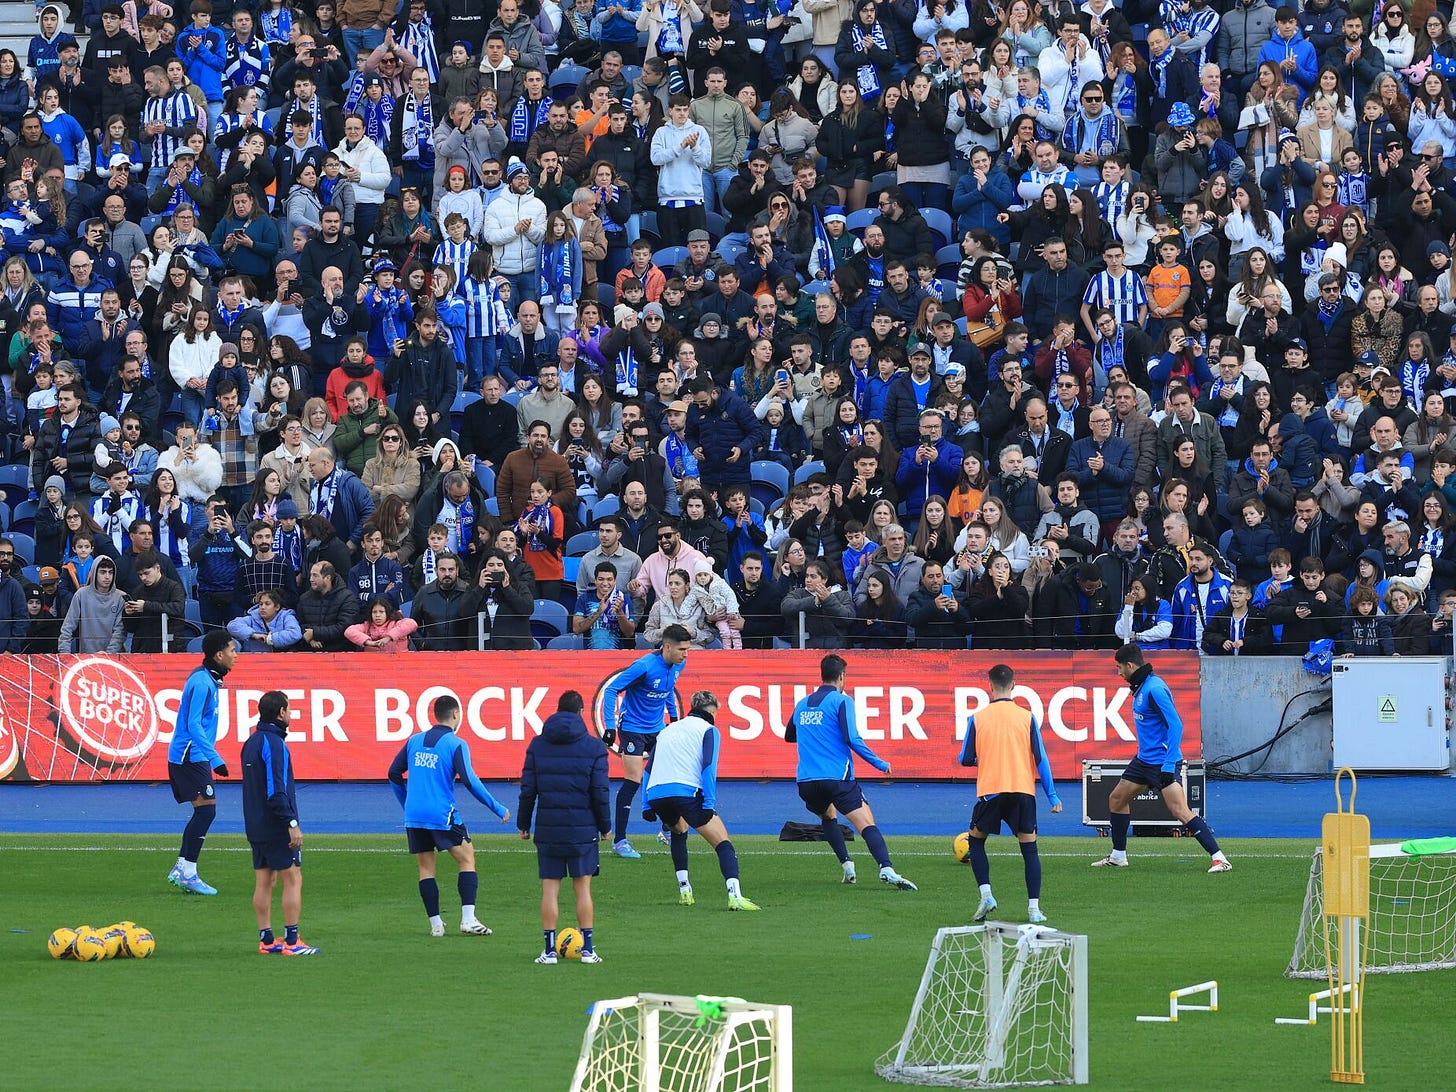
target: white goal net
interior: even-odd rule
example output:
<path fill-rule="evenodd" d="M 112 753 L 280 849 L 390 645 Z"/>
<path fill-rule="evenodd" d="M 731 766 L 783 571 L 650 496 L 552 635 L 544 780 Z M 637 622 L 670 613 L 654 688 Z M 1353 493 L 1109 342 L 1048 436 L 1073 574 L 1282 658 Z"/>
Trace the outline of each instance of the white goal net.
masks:
<path fill-rule="evenodd" d="M 595 1002 L 571 1088 L 573 1092 L 789 1092 L 792 1088 L 792 1018 L 790 1006 L 752 1003 L 739 999 L 640 994 Z"/>
<path fill-rule="evenodd" d="M 880 1058 L 875 1070 L 884 1079 L 907 1084 L 972 1088 L 1087 1083 L 1087 990 L 1086 937 L 1035 926 L 988 922 L 980 926 L 942 928 L 935 938 L 902 1040 Z"/>
<path fill-rule="evenodd" d="M 1370 846 L 1370 896 L 1365 973 L 1399 973 L 1456 967 L 1456 852 L 1409 855 L 1397 844 Z M 1325 979 L 1329 971 L 1323 939 L 1323 883 L 1322 850 L 1317 848 L 1313 855 L 1294 952 L 1285 973 L 1292 978 Z"/>

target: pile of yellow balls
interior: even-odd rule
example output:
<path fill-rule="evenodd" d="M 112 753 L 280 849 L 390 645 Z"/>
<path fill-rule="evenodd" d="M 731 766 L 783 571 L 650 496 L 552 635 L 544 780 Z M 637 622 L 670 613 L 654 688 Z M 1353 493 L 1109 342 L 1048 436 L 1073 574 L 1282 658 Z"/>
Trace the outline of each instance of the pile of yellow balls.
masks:
<path fill-rule="evenodd" d="M 130 921 L 123 921 L 100 929 L 82 925 L 74 929 L 62 927 L 51 933 L 47 941 L 50 954 L 56 960 L 68 959 L 85 962 L 96 962 L 107 959 L 125 957 L 144 959 L 152 956 L 156 948 L 156 942 L 151 932 Z"/>

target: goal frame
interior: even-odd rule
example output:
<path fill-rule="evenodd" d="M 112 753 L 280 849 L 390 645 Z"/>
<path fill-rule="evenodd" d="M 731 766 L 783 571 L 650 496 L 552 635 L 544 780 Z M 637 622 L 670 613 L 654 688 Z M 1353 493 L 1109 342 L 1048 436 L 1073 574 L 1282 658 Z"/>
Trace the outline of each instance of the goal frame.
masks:
<path fill-rule="evenodd" d="M 978 925 L 940 928 L 935 935 L 906 1026 L 892 1059 L 876 1068 L 885 1080 L 967 1087 L 1008 1087 L 1048 1083 L 1085 1084 L 1089 1081 L 1087 936 L 1065 933 L 1050 928 L 989 921 Z M 1004 1061 L 1005 1038 L 1015 1015 L 1009 1002 L 1016 997 L 1024 963 L 1024 949 L 1017 947 L 1009 973 L 1005 966 L 1006 942 L 1017 944 L 1030 935 L 1032 945 L 1070 949 L 1071 982 L 1068 991 L 1071 1003 L 1070 1054 L 1070 1077 L 1061 1081 L 997 1082 L 990 1079 Z M 985 965 L 984 1010 L 982 1014 L 986 1028 L 980 1062 L 971 1065 L 941 1066 L 907 1065 L 905 1056 L 935 977 L 936 968 L 950 937 L 978 936 Z M 966 1070 L 974 1068 L 980 1076 L 955 1078 L 948 1070 Z"/>
<path fill-rule="evenodd" d="M 570 1089 L 574 1092 L 586 1092 L 592 1087 L 584 1083 L 588 1078 L 593 1046 L 605 1019 L 613 1013 L 632 1008 L 640 1010 L 636 1057 L 637 1082 L 633 1087 L 643 1092 L 660 1092 L 662 1081 L 662 1063 L 659 1038 L 660 1016 L 663 1011 L 695 1016 L 699 1013 L 697 997 L 652 993 L 641 993 L 618 998 L 601 1000 L 594 1003 Z M 771 1058 L 768 1092 L 793 1092 L 792 1009 L 790 1005 L 751 1002 L 728 998 L 713 998 L 723 1016 L 718 1034 L 754 1022 L 765 1023 L 770 1030 Z M 715 1051 L 704 1089 L 717 1092 L 724 1077 L 724 1065 L 732 1036 L 723 1035 Z"/>
<path fill-rule="evenodd" d="M 1323 847 L 1318 846 L 1312 851 L 1309 875 L 1300 912 L 1300 921 L 1293 951 L 1284 973 L 1290 979 L 1326 980 L 1329 975 L 1325 956 L 1323 928 Z M 1408 973 L 1456 968 L 1456 957 L 1449 961 L 1430 961 L 1365 965 L 1360 968 L 1360 975 Z M 1429 858 L 1403 853 L 1401 843 L 1371 844 L 1368 851 L 1371 864 L 1372 887 L 1374 883 L 1374 862 L 1386 860 L 1404 860 L 1413 865 Z M 1372 907 L 1371 920 L 1364 923 L 1363 929 L 1369 934 L 1369 953 L 1375 949 L 1375 912 Z M 1300 956 L 1313 953 L 1320 965 L 1317 969 Z M 1456 860 L 1456 851 L 1429 856 Z M 1313 905 L 1317 898 L 1319 906 Z"/>

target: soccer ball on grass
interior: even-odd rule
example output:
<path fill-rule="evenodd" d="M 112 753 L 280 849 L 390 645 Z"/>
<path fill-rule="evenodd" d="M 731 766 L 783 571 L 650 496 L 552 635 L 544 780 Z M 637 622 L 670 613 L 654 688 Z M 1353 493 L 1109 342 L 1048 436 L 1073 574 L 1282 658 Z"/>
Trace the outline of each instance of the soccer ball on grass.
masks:
<path fill-rule="evenodd" d="M 53 959 L 61 959 L 74 958 L 74 948 L 77 937 L 77 931 L 63 927 L 52 932 L 49 936 L 47 944 L 49 952 Z"/>
<path fill-rule="evenodd" d="M 85 962 L 99 961 L 106 958 L 107 952 L 106 943 L 100 933 L 88 926 L 82 926 L 77 931 L 74 946 L 74 959 Z"/>
<path fill-rule="evenodd" d="M 584 944 L 584 938 L 581 932 L 574 928 L 567 928 L 559 931 L 557 937 L 557 951 L 560 957 L 567 959 L 580 959 Z"/>

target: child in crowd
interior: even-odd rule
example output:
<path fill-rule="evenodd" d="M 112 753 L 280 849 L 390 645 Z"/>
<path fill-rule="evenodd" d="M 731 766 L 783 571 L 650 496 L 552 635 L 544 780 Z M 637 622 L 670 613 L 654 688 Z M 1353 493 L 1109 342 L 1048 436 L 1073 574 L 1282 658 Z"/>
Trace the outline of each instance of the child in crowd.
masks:
<path fill-rule="evenodd" d="M 712 559 L 705 557 L 695 563 L 694 582 L 696 586 L 694 594 L 698 596 L 705 613 L 715 626 L 724 649 L 742 649 L 741 628 L 742 622 L 737 598 L 726 581 L 714 572 Z"/>

